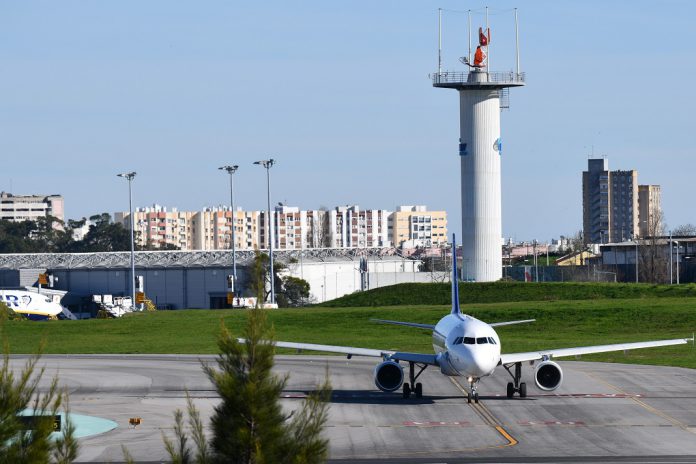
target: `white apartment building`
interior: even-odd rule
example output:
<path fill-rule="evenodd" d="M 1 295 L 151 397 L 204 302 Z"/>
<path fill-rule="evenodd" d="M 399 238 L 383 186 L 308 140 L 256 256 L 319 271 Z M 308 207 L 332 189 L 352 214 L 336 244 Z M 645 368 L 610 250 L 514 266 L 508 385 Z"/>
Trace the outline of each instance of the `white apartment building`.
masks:
<path fill-rule="evenodd" d="M 2 191 L 0 194 L 0 220 L 7 220 L 17 222 L 28 220 L 35 220 L 39 217 L 52 216 L 62 221 L 64 220 L 64 198 L 60 195 L 15 195 Z"/>

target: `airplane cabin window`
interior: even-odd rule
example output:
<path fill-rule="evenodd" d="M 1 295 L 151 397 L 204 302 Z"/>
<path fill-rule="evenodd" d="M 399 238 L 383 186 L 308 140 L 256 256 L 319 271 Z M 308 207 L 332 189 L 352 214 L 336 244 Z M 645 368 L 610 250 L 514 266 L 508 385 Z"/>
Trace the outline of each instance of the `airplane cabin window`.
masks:
<path fill-rule="evenodd" d="M 488 340 L 487 337 L 479 337 L 476 339 L 476 343 L 479 344 L 488 344 Z"/>
<path fill-rule="evenodd" d="M 469 345 L 475 344 L 475 339 L 472 337 L 464 337 L 464 344 L 471 344 Z"/>

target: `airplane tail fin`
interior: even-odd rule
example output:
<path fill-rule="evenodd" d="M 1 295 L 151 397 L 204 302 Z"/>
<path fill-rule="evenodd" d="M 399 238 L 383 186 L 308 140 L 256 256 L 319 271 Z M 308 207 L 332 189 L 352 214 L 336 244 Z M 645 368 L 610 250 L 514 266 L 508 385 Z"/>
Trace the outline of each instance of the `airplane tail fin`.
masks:
<path fill-rule="evenodd" d="M 453 234 L 452 243 L 452 271 L 451 282 L 452 304 L 451 314 L 461 314 L 459 303 L 459 299 L 458 282 L 459 282 L 457 270 L 456 241 L 455 234 Z"/>

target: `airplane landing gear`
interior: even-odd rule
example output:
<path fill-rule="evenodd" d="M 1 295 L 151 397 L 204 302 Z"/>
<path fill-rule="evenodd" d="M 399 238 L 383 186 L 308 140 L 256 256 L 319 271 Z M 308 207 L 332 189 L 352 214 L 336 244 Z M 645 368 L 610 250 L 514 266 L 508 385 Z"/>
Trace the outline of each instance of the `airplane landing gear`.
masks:
<path fill-rule="evenodd" d="M 479 395 L 477 391 L 476 392 L 477 389 L 478 379 L 474 379 L 470 380 L 470 391 L 467 395 L 467 402 L 470 403 L 474 400 L 474 403 L 479 403 Z"/>
<path fill-rule="evenodd" d="M 417 399 L 422 397 L 422 383 L 416 383 L 417 378 L 419 377 L 428 366 L 427 364 L 419 365 L 418 366 L 420 369 L 417 374 L 415 371 L 416 362 L 409 362 L 409 382 L 405 382 L 403 386 L 403 398 L 406 399 L 410 397 L 411 393 L 413 393 Z"/>
<path fill-rule="evenodd" d="M 515 368 L 514 375 L 510 370 L 510 365 L 504 365 L 504 367 L 511 376 L 513 378 L 513 382 L 509 382 L 507 385 L 507 397 L 512 398 L 516 392 L 519 393 L 520 398 L 525 398 L 527 396 L 527 392 L 526 383 L 520 382 L 521 378 L 521 362 L 516 362 L 518 363 L 514 363 Z"/>

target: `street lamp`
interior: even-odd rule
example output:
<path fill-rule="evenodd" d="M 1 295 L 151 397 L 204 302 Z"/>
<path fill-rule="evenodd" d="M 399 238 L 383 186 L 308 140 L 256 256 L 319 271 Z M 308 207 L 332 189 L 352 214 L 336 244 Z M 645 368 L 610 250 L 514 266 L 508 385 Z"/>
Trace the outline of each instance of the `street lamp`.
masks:
<path fill-rule="evenodd" d="M 680 258 L 679 253 L 680 249 L 679 241 L 675 240 L 674 242 L 676 245 L 676 284 L 679 285 L 680 283 L 680 275 L 679 262 Z"/>
<path fill-rule="evenodd" d="M 218 168 L 219 170 L 223 170 L 229 173 L 230 179 L 231 216 L 232 226 L 232 252 L 233 274 L 233 283 L 232 292 L 234 292 L 237 279 L 236 264 L 236 223 L 234 199 L 234 173 L 238 170 L 238 165 L 226 165 Z"/>
<path fill-rule="evenodd" d="M 136 175 L 136 172 L 119 173 L 117 176 L 128 180 L 129 198 L 130 233 L 131 249 L 130 259 L 131 271 L 131 307 L 135 309 L 135 273 L 134 250 L 134 221 L 132 203 L 132 182 Z"/>
<path fill-rule="evenodd" d="M 269 239 L 270 274 L 271 288 L 271 303 L 275 304 L 274 276 L 273 255 L 273 246 L 274 232 L 273 219 L 271 216 L 271 208 L 270 179 L 270 169 L 275 163 L 274 159 L 271 159 L 256 161 L 252 164 L 263 166 L 267 172 L 267 204 L 269 227 L 269 231 L 268 235 Z"/>

